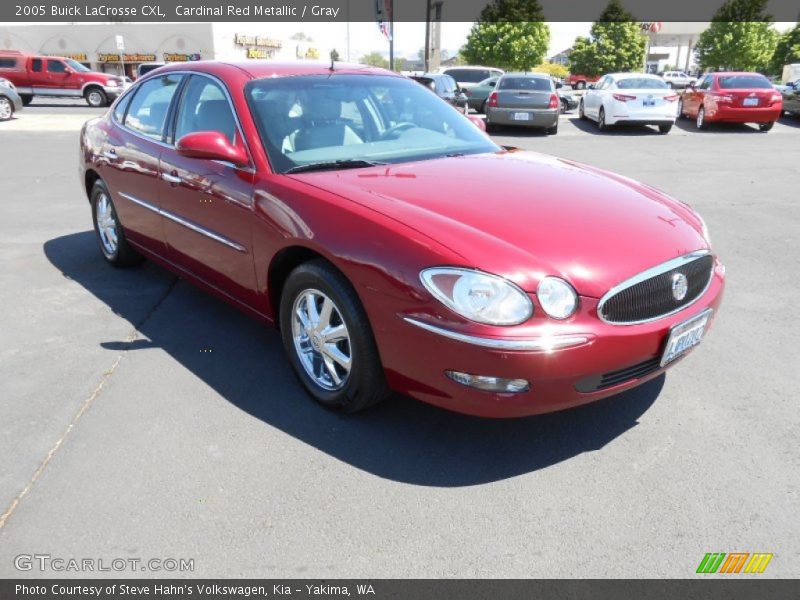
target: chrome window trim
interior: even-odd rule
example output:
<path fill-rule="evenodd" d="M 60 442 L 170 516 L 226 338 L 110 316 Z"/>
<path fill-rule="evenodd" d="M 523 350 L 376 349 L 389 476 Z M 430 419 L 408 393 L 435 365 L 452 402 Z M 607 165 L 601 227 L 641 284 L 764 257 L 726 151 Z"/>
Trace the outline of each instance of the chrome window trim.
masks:
<path fill-rule="evenodd" d="M 490 338 L 465 334 L 439 327 L 411 317 L 403 317 L 404 321 L 417 327 L 453 340 L 496 350 L 508 351 L 549 352 L 583 344 L 591 341 L 588 335 L 557 335 L 547 338 L 510 339 L 506 338 Z"/>
<path fill-rule="evenodd" d="M 146 201 L 129 194 L 123 192 L 119 192 L 120 196 L 144 208 L 162 216 L 187 228 L 233 249 L 239 252 L 246 253 L 247 251 L 245 247 L 213 231 L 209 230 L 183 218 L 169 211 L 164 210 Z"/>
<path fill-rule="evenodd" d="M 704 296 L 713 278 L 713 264 L 711 275 L 703 289 L 694 300 L 671 311 L 648 319 L 622 322 L 610 321 L 604 318 L 602 310 L 606 302 L 612 297 L 624 290 L 637 284 L 710 254 L 710 249 L 694 251 L 641 272 L 613 287 L 601 297 L 597 307 L 597 313 L 600 320 L 605 323 L 612 325 L 627 326 L 647 323 L 659 320 L 675 314 L 691 306 Z"/>

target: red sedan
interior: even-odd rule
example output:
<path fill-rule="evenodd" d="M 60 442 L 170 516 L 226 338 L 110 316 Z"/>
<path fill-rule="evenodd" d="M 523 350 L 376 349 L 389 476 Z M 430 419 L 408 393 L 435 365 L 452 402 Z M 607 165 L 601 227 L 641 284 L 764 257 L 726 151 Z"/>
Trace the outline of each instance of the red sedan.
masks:
<path fill-rule="evenodd" d="M 289 361 L 310 395 L 327 407 L 353 412 L 376 403 L 394 391 L 456 411 L 491 417 L 531 415 L 578 405 L 620 392 L 659 375 L 698 344 L 711 325 L 722 298 L 725 270 L 711 250 L 703 221 L 690 207 L 648 186 L 602 170 L 535 153 L 503 150 L 455 109 L 408 78 L 365 66 L 203 62 L 162 67 L 136 82 L 105 115 L 86 124 L 81 135 L 81 180 L 91 205 L 100 251 L 112 266 L 129 266 L 147 257 L 280 330 Z"/>
<path fill-rule="evenodd" d="M 758 73 L 740 72 L 719 72 L 706 74 L 699 83 L 689 85 L 679 99 L 678 116 L 694 118 L 698 129 L 706 129 L 709 123 L 718 122 L 747 123 L 756 123 L 763 132 L 769 131 L 782 114 L 782 95 L 773 86 L 767 78 Z"/>

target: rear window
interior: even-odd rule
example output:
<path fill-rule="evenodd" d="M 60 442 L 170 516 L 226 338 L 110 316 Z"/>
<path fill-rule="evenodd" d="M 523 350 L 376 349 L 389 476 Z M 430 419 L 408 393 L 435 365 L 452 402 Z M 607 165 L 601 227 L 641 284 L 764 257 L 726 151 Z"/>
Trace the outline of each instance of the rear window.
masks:
<path fill-rule="evenodd" d="M 502 90 L 523 90 L 546 91 L 552 91 L 552 86 L 551 81 L 545 78 L 523 77 L 502 77 L 497 85 L 497 89 Z"/>
<path fill-rule="evenodd" d="M 16 59 L 14 58 L 4 58 L 0 57 L 0 68 L 15 68 L 16 66 Z"/>
<path fill-rule="evenodd" d="M 668 85 L 663 81 L 659 79 L 646 77 L 635 77 L 633 78 L 629 78 L 621 79 L 616 82 L 618 89 L 663 89 L 668 88 Z"/>
<path fill-rule="evenodd" d="M 721 89 L 748 89 L 752 88 L 761 89 L 767 89 L 773 86 L 766 77 L 759 75 L 731 75 L 729 76 L 718 76 L 718 84 Z"/>
<path fill-rule="evenodd" d="M 458 82 L 465 83 L 477 83 L 490 76 L 490 73 L 488 69 L 448 69 L 444 73 L 454 78 Z"/>

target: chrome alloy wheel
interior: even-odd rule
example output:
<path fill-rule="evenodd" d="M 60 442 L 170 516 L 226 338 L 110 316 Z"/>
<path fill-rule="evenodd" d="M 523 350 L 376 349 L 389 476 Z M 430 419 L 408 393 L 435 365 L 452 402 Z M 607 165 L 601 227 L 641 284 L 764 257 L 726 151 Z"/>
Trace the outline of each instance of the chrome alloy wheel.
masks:
<path fill-rule="evenodd" d="M 698 111 L 696 119 L 696 125 L 698 129 L 703 129 L 703 128 L 705 124 L 704 116 L 705 110 L 704 112 L 704 107 L 701 106 Z"/>
<path fill-rule="evenodd" d="M 0 97 L 0 121 L 8 120 L 12 117 L 13 113 L 13 108 L 11 104 L 10 100 L 4 97 Z"/>
<path fill-rule="evenodd" d="M 118 244 L 118 236 L 117 223 L 113 209 L 108 197 L 106 194 L 101 194 L 97 200 L 96 205 L 96 213 L 97 227 L 103 249 L 107 256 L 112 256 L 117 252 Z"/>
<path fill-rule="evenodd" d="M 296 297 L 292 310 L 292 335 L 297 356 L 308 376 L 320 387 L 328 391 L 341 390 L 347 382 L 352 368 L 352 348 L 348 330 L 339 310 L 331 298 L 319 290 L 307 288 Z"/>
<path fill-rule="evenodd" d="M 104 103 L 104 98 L 103 94 L 96 90 L 91 90 L 88 95 L 88 103 L 93 107 L 102 107 Z"/>

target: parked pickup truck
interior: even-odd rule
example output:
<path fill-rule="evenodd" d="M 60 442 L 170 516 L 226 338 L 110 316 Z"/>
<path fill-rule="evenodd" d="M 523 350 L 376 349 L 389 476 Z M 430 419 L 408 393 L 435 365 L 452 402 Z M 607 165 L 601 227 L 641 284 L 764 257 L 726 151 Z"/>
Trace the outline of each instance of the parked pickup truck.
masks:
<path fill-rule="evenodd" d="M 581 90 L 586 89 L 588 84 L 596 83 L 600 78 L 600 76 L 590 76 L 578 74 L 570 74 L 566 79 L 565 83 L 570 85 L 573 89 L 577 90 Z"/>
<path fill-rule="evenodd" d="M 29 55 L 14 51 L 0 51 L 0 76 L 9 80 L 14 84 L 25 105 L 29 104 L 34 96 L 84 98 L 91 107 L 101 107 L 109 105 L 124 89 L 124 83 L 121 77 L 92 71 L 77 61 L 65 57 Z"/>

